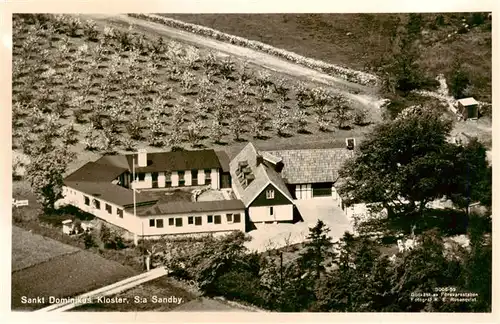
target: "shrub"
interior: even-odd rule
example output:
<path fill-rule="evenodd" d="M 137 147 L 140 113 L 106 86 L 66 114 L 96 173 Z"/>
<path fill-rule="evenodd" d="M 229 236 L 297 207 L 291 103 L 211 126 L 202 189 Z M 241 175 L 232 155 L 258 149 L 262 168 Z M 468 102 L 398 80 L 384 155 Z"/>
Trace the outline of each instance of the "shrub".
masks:
<path fill-rule="evenodd" d="M 78 32 L 79 30 L 82 26 L 80 19 L 76 18 L 71 18 L 68 20 L 66 25 L 69 36 L 74 37 L 78 36 Z"/>
<path fill-rule="evenodd" d="M 77 218 L 74 222 L 74 226 L 73 229 L 75 234 L 78 234 L 83 232 L 82 224 L 80 220 L 78 219 Z"/>
<path fill-rule="evenodd" d="M 467 20 L 467 23 L 472 26 L 478 26 L 484 24 L 487 14 L 479 12 L 475 12 L 471 14 L 470 14 Z"/>
<path fill-rule="evenodd" d="M 227 298 L 245 301 L 258 306 L 264 305 L 263 290 L 260 286 L 260 281 L 259 277 L 248 271 L 236 270 L 232 270 L 221 275 L 215 282 L 213 291 L 207 292 L 210 294 L 217 295 L 221 295 Z"/>
<path fill-rule="evenodd" d="M 358 111 L 357 109 L 354 115 L 354 124 L 357 125 L 362 126 L 366 124 L 367 122 L 367 111 L 363 109 L 359 109 Z"/>
<path fill-rule="evenodd" d="M 186 150 L 182 147 L 178 146 L 175 146 L 175 145 L 171 147 L 171 151 L 174 152 L 184 151 Z"/>
<path fill-rule="evenodd" d="M 114 30 L 113 36 L 118 42 L 122 50 L 123 50 L 127 51 L 132 49 L 134 42 L 133 35 L 132 37 L 131 31 L 131 27 L 129 27 L 129 29 L 125 31 L 118 30 Z"/>
<path fill-rule="evenodd" d="M 451 94 L 452 94 L 454 98 L 458 99 L 463 98 L 466 89 L 470 83 L 470 80 L 468 74 L 462 69 L 460 65 L 456 64 L 458 65 L 455 67 L 449 82 L 450 82 L 449 86 Z"/>
<path fill-rule="evenodd" d="M 103 223 L 100 230 L 100 234 L 99 236 L 101 241 L 105 244 L 110 241 L 111 237 L 111 233 L 109 228 L 104 224 Z"/>
<path fill-rule="evenodd" d="M 92 234 L 88 232 L 85 232 L 83 236 L 83 241 L 86 249 L 89 249 L 96 246 L 95 240 Z"/>
<path fill-rule="evenodd" d="M 93 41 L 97 41 L 98 39 L 99 31 L 98 33 L 97 27 L 95 22 L 91 20 L 88 20 L 84 23 L 83 27 L 83 31 L 85 38 L 86 36 L 88 40 Z"/>
<path fill-rule="evenodd" d="M 80 108 L 77 108 L 73 110 L 73 114 L 75 119 L 75 122 L 81 124 L 85 122 L 85 115 L 86 111 L 84 109 Z"/>
<path fill-rule="evenodd" d="M 435 25 L 440 26 L 444 26 L 446 22 L 445 23 L 445 19 L 443 15 L 442 14 L 438 14 L 440 15 L 437 15 L 435 21 Z"/>

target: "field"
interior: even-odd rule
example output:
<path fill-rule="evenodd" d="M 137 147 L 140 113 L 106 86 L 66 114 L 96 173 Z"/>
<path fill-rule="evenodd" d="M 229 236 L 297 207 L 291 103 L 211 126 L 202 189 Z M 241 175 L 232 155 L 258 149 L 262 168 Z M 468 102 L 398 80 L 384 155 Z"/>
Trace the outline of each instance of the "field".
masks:
<path fill-rule="evenodd" d="M 62 297 L 73 296 L 122 280 L 136 274 L 135 270 L 87 251 L 83 251 L 52 240 L 35 234 L 28 234 L 24 230 L 14 227 L 14 231 L 23 238 L 13 238 L 13 268 L 20 269 L 23 265 L 24 269 L 12 272 L 12 288 L 11 301 L 13 310 L 30 310 L 43 307 L 43 304 L 24 304 L 20 301 L 22 296 L 31 297 L 45 297 L 45 302 L 48 303 L 48 296 Z M 22 257 L 29 260 L 30 267 L 26 267 L 26 263 L 17 261 Z M 48 257 L 46 252 L 48 247 L 52 247 L 53 253 Z M 43 260 L 39 254 L 47 256 Z M 68 255 L 65 251 L 72 251 Z"/>
<path fill-rule="evenodd" d="M 21 229 L 13 225 L 12 230 L 12 244 L 13 248 L 12 253 L 12 270 L 13 272 L 21 270 L 52 259 L 60 256 L 78 252 L 78 248 L 72 246 L 61 244 L 60 242 L 31 233 Z M 36 250 L 36 254 L 32 252 Z"/>
<path fill-rule="evenodd" d="M 234 35 L 258 41 L 302 55 L 338 65 L 378 74 L 377 68 L 380 61 L 391 49 L 390 39 L 394 28 L 394 19 L 400 18 L 402 24 L 406 23 L 408 16 L 399 14 L 223 14 L 162 14 L 162 15 L 184 21 L 209 27 Z M 419 65 L 425 73 L 433 79 L 441 73 L 448 77 L 453 68 L 455 61 L 462 63 L 472 82 L 471 95 L 482 101 L 491 102 L 492 70 L 491 21 L 484 21 L 476 26 L 473 14 L 452 13 L 440 14 L 422 14 L 422 34 L 420 38 L 420 52 Z M 469 24 L 465 29 L 464 24 Z"/>
<path fill-rule="evenodd" d="M 15 15 L 13 19 L 13 148 L 19 156 L 30 156 L 42 142 L 65 143 L 73 152 L 78 153 L 78 160 L 71 170 L 103 153 L 131 151 L 146 146 L 152 151 L 180 147 L 185 148 L 222 147 L 248 140 L 288 142 L 312 142 L 364 133 L 370 129 L 368 114 L 360 104 L 304 81 L 297 81 L 289 77 L 246 64 L 241 60 L 144 32 L 139 32 L 119 24 L 96 24 L 73 16 Z"/>

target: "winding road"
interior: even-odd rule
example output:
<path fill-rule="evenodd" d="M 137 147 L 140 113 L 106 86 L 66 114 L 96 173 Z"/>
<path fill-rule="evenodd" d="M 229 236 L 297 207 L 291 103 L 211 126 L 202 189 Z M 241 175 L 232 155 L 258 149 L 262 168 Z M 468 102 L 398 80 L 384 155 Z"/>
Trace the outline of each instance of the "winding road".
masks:
<path fill-rule="evenodd" d="M 250 64 L 256 65 L 276 72 L 285 74 L 329 87 L 332 91 L 343 94 L 367 108 L 371 115 L 372 121 L 376 122 L 381 120 L 381 115 L 380 106 L 383 101 L 376 94 L 378 89 L 372 88 L 347 81 L 343 79 L 334 77 L 263 52 L 223 42 L 166 26 L 165 25 L 131 17 L 124 14 L 80 14 L 81 19 L 91 19 L 102 25 L 114 24 L 123 27 L 133 25 L 135 30 L 140 30 L 147 33 L 166 37 L 191 44 L 197 46 L 214 50 L 225 55 L 231 55 L 247 61 Z"/>

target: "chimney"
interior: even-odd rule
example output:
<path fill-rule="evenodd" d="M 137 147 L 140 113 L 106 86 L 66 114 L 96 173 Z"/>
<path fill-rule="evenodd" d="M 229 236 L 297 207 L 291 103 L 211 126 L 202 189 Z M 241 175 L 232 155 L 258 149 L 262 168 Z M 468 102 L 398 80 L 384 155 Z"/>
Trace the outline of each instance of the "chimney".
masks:
<path fill-rule="evenodd" d="M 346 148 L 349 150 L 353 150 L 355 147 L 355 138 L 346 138 Z"/>
<path fill-rule="evenodd" d="M 282 171 L 284 167 L 284 163 L 281 161 L 277 163 L 275 167 L 275 171 L 279 173 L 281 173 L 281 171 Z"/>
<path fill-rule="evenodd" d="M 264 162 L 264 159 L 262 155 L 257 155 L 256 158 L 256 166 L 258 166 Z"/>
<path fill-rule="evenodd" d="M 146 167 L 147 165 L 147 151 L 144 149 L 139 149 L 138 152 L 138 162 L 137 166 L 140 167 Z"/>

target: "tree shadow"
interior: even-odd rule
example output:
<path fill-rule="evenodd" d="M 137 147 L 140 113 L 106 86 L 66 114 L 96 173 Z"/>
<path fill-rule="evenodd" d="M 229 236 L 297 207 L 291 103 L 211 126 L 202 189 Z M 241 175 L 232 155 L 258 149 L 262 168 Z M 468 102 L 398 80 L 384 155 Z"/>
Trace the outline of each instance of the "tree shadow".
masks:
<path fill-rule="evenodd" d="M 198 144 L 192 144 L 192 147 L 197 149 L 206 148 L 206 147 L 205 145 L 201 143 L 196 143 Z"/>
<path fill-rule="evenodd" d="M 294 224 L 299 222 L 303 222 L 304 220 L 298 209 L 299 208 L 294 207 L 293 210 L 293 218 L 292 223 Z"/>
<path fill-rule="evenodd" d="M 370 121 L 366 121 L 364 122 L 360 122 L 354 124 L 357 126 L 364 127 L 372 124 L 372 122 Z"/>
<path fill-rule="evenodd" d="M 184 151 L 186 150 L 184 148 L 180 146 L 175 146 L 175 145 L 171 147 L 171 152 L 175 152 Z"/>
<path fill-rule="evenodd" d="M 463 234 L 467 234 L 468 223 L 469 217 L 464 211 L 448 208 L 444 209 L 426 209 L 422 215 L 415 213 L 402 213 L 389 218 L 388 217 L 386 225 L 388 229 L 394 232 L 401 231 L 406 234 L 412 234 L 412 227 L 415 226 L 413 230 L 414 234 L 419 234 L 432 229 L 438 229 L 443 236 L 450 236 Z"/>
<path fill-rule="evenodd" d="M 284 138 L 288 138 L 293 137 L 293 135 L 289 133 L 279 133 L 278 136 Z"/>

